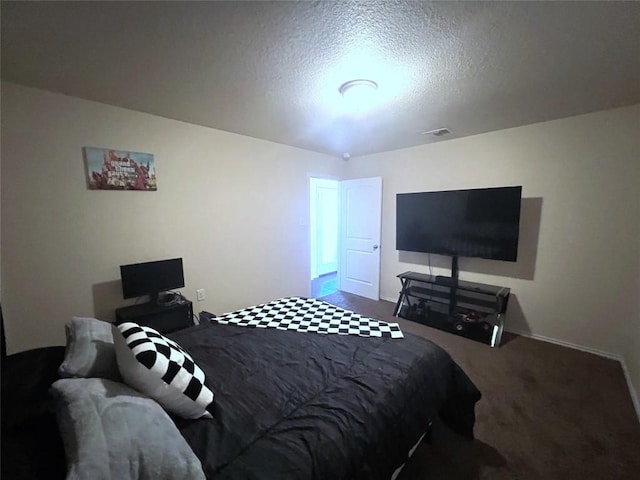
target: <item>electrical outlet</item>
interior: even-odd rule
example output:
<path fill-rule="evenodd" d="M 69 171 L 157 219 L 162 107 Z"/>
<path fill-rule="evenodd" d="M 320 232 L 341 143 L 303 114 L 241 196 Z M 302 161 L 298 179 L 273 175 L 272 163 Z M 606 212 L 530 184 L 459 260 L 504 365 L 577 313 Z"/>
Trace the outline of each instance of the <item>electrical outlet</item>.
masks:
<path fill-rule="evenodd" d="M 197 289 L 196 292 L 197 301 L 203 301 L 206 297 L 205 290 L 203 289 Z"/>

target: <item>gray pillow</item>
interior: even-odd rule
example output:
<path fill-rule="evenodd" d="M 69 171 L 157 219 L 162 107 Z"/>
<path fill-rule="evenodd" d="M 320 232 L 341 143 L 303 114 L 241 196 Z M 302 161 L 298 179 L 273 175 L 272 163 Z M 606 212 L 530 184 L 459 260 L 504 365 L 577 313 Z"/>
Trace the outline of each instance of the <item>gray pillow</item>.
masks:
<path fill-rule="evenodd" d="M 200 462 L 165 411 L 153 400 L 120 383 L 98 378 L 59 379 L 50 388 L 55 401 L 57 420 L 64 445 L 68 469 L 66 480 L 84 479 L 155 480 L 183 479 L 196 480 L 205 478 Z"/>
<path fill-rule="evenodd" d="M 120 381 L 121 377 L 118 368 L 111 327 L 110 323 L 87 317 L 73 317 L 69 323 L 65 326 L 66 342 L 65 358 L 57 371 L 61 377 L 100 377 Z"/>

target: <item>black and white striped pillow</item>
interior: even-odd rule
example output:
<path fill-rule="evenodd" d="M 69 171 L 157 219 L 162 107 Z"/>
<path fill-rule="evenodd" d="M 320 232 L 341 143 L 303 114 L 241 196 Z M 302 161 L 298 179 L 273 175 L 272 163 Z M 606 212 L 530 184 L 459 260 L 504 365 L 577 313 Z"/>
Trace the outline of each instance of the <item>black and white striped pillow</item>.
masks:
<path fill-rule="evenodd" d="M 206 384 L 205 374 L 189 354 L 175 342 L 165 337 L 152 328 L 131 322 L 126 322 L 114 327 L 114 340 L 118 365 L 121 375 L 127 384 L 155 400 L 168 411 L 185 418 L 212 417 L 206 410 L 213 401 L 213 393 Z"/>

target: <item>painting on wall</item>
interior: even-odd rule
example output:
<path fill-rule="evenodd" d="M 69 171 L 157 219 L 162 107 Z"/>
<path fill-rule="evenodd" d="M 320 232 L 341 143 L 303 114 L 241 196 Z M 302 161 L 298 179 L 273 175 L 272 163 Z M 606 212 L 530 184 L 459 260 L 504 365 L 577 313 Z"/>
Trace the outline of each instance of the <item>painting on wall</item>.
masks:
<path fill-rule="evenodd" d="M 157 191 L 157 185 L 154 156 L 152 154 L 91 147 L 83 147 L 88 186 L 91 190 L 126 190 Z"/>

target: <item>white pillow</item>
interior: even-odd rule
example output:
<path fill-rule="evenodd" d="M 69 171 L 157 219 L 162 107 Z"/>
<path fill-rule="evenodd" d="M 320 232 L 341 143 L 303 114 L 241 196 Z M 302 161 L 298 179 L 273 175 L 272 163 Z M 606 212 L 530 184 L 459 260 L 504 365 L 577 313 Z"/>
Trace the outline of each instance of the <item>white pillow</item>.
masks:
<path fill-rule="evenodd" d="M 167 411 L 188 419 L 204 418 L 213 418 L 206 408 L 213 403 L 213 393 L 206 385 L 204 372 L 194 361 L 192 357 L 175 342 L 165 337 L 152 328 L 131 322 L 126 322 L 112 328 L 117 360 L 121 376 L 127 384 L 158 402 Z"/>

